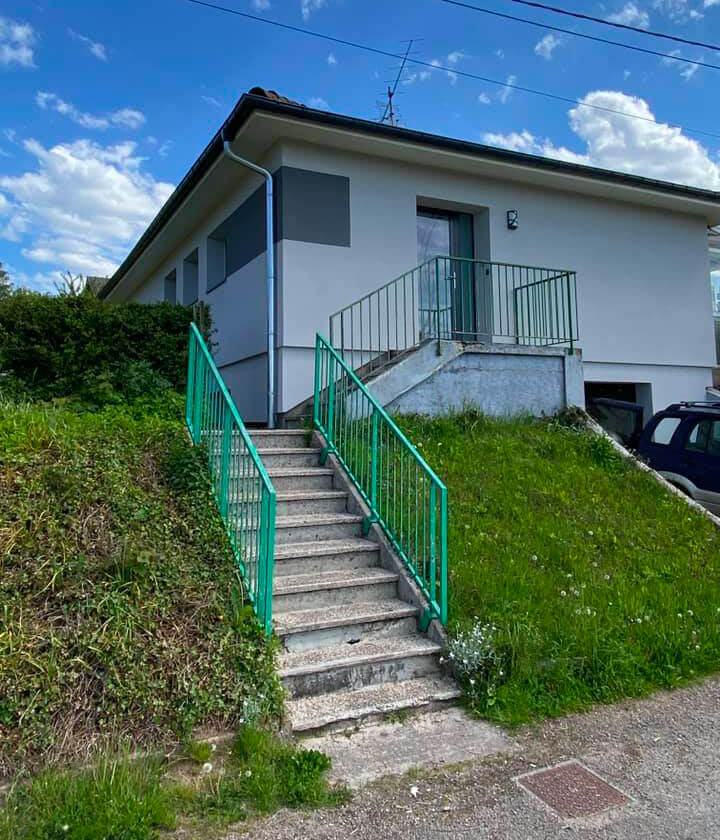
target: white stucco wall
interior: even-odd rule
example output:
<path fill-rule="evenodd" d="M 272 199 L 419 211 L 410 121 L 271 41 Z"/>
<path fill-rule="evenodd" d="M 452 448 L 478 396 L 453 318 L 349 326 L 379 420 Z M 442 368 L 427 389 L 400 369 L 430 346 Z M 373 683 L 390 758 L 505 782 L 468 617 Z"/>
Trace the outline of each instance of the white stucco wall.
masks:
<path fill-rule="evenodd" d="M 589 381 L 647 381 L 652 383 L 656 410 L 673 400 L 703 398 L 705 384 L 710 384 L 714 353 L 713 324 L 709 305 L 706 224 L 701 218 L 641 206 L 480 178 L 438 169 L 422 168 L 318 147 L 287 144 L 283 152 L 284 164 L 350 176 L 351 242 L 350 249 L 287 241 L 283 243 L 284 279 L 283 344 L 294 349 L 282 353 L 283 386 L 280 395 L 280 410 L 285 411 L 309 395 L 312 387 L 312 349 L 315 331 L 328 332 L 328 315 L 413 267 L 416 262 L 416 203 L 445 202 L 467 212 L 489 210 L 491 260 L 577 271 L 580 340 Z M 508 208 L 519 211 L 519 230 L 508 231 L 505 218 Z"/>
<path fill-rule="evenodd" d="M 703 399 L 714 362 L 714 336 L 708 289 L 708 263 L 705 221 L 699 217 L 624 203 L 345 152 L 330 148 L 281 140 L 261 163 L 272 169 L 287 165 L 350 178 L 350 248 L 284 240 L 277 244 L 277 411 L 285 412 L 312 394 L 314 339 L 317 330 L 327 335 L 329 315 L 416 265 L 416 204 L 440 204 L 488 219 L 490 260 L 577 271 L 580 339 L 587 381 L 650 382 L 655 410 L 680 399 Z M 164 276 L 176 269 L 178 298 L 182 301 L 183 259 L 197 247 L 199 260 L 199 297 L 210 304 L 218 342 L 217 361 L 248 421 L 265 420 L 266 308 L 264 285 L 265 257 L 260 255 L 208 294 L 206 239 L 261 183 L 237 169 L 237 186 L 163 259 L 131 297 L 139 301 L 162 300 Z M 519 230 L 508 231 L 505 218 L 508 208 L 519 211 Z"/>

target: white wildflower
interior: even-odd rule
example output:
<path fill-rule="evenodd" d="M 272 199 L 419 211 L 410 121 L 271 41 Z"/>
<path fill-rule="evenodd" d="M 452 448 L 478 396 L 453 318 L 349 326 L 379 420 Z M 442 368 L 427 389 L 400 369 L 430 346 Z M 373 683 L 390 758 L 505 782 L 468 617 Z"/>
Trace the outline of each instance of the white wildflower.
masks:
<path fill-rule="evenodd" d="M 252 771 L 249 769 L 247 769 L 244 774 L 246 776 L 244 777 L 250 778 L 252 775 Z"/>
<path fill-rule="evenodd" d="M 410 787 L 410 795 L 414 798 L 416 798 L 418 794 L 419 790 L 417 786 L 415 785 L 414 785 Z"/>
<path fill-rule="evenodd" d="M 207 762 L 202 765 L 202 771 L 205 775 L 206 774 L 210 773 L 212 771 L 213 767 L 212 763 L 208 762 Z"/>
<path fill-rule="evenodd" d="M 566 597 L 567 594 L 565 590 L 561 590 L 560 593 L 561 597 Z"/>

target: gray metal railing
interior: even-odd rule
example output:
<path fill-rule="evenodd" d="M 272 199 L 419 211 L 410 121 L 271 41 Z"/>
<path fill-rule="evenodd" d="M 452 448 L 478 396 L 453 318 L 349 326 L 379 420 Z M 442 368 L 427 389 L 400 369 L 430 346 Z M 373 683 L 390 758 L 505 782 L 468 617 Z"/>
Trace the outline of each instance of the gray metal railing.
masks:
<path fill-rule="evenodd" d="M 471 343 L 509 343 L 533 346 L 568 345 L 571 350 L 578 339 L 577 323 L 576 273 L 571 271 L 439 256 L 433 258 L 331 315 L 329 324 L 330 342 L 360 375 L 366 375 L 426 341 L 454 340 Z"/>

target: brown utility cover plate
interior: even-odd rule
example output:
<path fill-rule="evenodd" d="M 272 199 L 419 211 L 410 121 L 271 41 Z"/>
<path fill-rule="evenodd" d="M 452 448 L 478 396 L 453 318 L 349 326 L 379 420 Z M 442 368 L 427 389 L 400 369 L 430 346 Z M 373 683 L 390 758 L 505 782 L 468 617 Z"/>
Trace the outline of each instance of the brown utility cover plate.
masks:
<path fill-rule="evenodd" d="M 630 800 L 625 795 L 576 761 L 569 761 L 541 770 L 531 772 L 516 778 L 517 783 L 533 794 L 561 816 L 568 818 L 588 817 L 611 808 L 626 805 Z"/>

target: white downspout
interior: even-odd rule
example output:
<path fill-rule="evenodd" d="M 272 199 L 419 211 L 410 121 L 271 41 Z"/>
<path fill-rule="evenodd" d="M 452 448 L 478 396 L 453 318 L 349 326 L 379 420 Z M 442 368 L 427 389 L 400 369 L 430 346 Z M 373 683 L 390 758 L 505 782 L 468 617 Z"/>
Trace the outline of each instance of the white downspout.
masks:
<path fill-rule="evenodd" d="M 275 425 L 275 301 L 274 240 L 273 207 L 273 185 L 272 174 L 267 170 L 250 161 L 240 157 L 232 152 L 230 141 L 224 140 L 224 154 L 237 163 L 251 169 L 264 177 L 266 184 L 266 284 L 267 306 L 267 321 L 268 335 L 267 342 L 268 364 L 268 428 L 272 429 Z"/>

